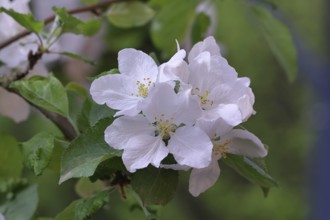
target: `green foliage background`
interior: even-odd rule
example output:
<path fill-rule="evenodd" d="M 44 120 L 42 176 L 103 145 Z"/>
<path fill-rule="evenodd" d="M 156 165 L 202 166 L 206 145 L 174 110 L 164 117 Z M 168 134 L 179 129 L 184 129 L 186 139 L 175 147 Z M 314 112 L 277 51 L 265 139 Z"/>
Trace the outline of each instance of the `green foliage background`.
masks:
<path fill-rule="evenodd" d="M 280 17 L 290 22 L 291 29 L 308 45 L 317 53 L 322 54 L 322 48 L 325 43 L 323 17 L 323 5 L 326 0 L 293 0 L 289 1 L 281 0 L 266 1 L 258 0 L 254 1 L 234 0 L 216 0 L 215 4 L 218 15 L 218 24 L 215 36 L 224 47 L 225 55 L 232 66 L 236 69 L 240 76 L 248 76 L 251 80 L 256 99 L 255 109 L 257 113 L 244 126 L 259 137 L 263 142 L 269 146 L 269 155 L 267 159 L 270 174 L 278 181 L 279 187 L 271 189 L 267 197 L 263 197 L 262 190 L 234 172 L 231 168 L 221 163 L 221 176 L 216 185 L 197 198 L 193 198 L 188 192 L 188 173 L 180 173 L 180 185 L 174 199 L 160 211 L 162 219 L 197 219 L 252 219 L 257 220 L 306 219 L 308 214 L 308 195 L 311 191 L 307 184 L 307 171 L 309 159 L 309 155 L 313 150 L 313 133 L 310 129 L 308 107 L 313 98 L 313 93 L 300 76 L 295 81 L 290 82 L 285 72 L 270 49 L 251 12 L 245 5 L 254 2 L 270 8 L 274 4 L 276 8 L 270 9 L 280 13 Z M 149 34 L 149 29 L 153 30 L 151 23 L 139 28 L 133 26 L 121 29 L 106 21 L 106 34 L 104 38 L 104 43 L 107 47 L 96 68 L 92 70 L 91 75 L 95 75 L 113 68 L 117 68 L 117 54 L 120 49 L 130 47 L 136 48 L 148 52 L 155 52 L 161 60 L 168 55 L 152 45 L 152 37 L 158 34 Z M 38 183 L 39 203 L 36 216 L 55 216 L 74 200 L 79 198 L 74 188 L 77 180 L 70 180 L 58 185 L 59 174 L 49 169 L 41 176 L 37 177 L 27 172 L 27 177 L 33 182 Z M 61 135 L 56 127 L 34 110 L 29 120 L 17 125 L 7 118 L 0 116 L 0 133 L 14 133 L 19 141 L 26 141 L 41 130 Z M 116 219 L 120 220 L 135 219 L 145 219 L 144 215 L 130 196 L 124 201 L 118 191 L 111 194 L 109 203 L 103 210 L 98 212 L 92 219 Z M 177 13 L 178 30 L 169 27 L 170 35 L 182 40 L 185 36 L 179 33 L 184 25 L 185 17 L 181 18 L 179 11 L 169 9 L 167 13 Z M 180 4 L 194 3 L 198 1 L 161 1 L 153 0 L 149 2 L 155 9 L 177 2 L 177 10 L 184 10 Z M 55 75 L 65 81 L 63 69 L 59 66 L 55 66 Z M 172 45 L 175 49 L 175 43 L 169 40 L 168 36 L 162 36 Z M 71 114 L 76 112 L 75 106 L 70 106 Z"/>

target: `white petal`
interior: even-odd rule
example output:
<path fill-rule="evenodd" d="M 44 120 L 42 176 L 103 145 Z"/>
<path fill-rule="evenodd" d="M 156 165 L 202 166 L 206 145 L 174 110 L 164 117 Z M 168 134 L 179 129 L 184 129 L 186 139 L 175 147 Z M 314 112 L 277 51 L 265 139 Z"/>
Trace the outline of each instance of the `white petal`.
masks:
<path fill-rule="evenodd" d="M 139 106 L 139 102 L 143 100 L 143 97 L 136 97 L 137 91 L 136 81 L 126 76 L 118 74 L 108 74 L 110 75 L 103 76 L 93 81 L 92 86 L 91 84 L 90 92 L 94 101 L 99 104 L 103 104 L 106 103 L 109 107 L 118 110 L 122 110 L 115 115 L 121 115 L 123 114 L 133 116 L 137 114 L 142 110 L 138 108 Z"/>
<path fill-rule="evenodd" d="M 191 62 L 201 53 L 205 51 L 209 52 L 212 56 L 216 55 L 220 55 L 220 50 L 215 40 L 211 35 L 210 37 L 208 37 L 201 42 L 196 43 L 191 50 L 188 56 L 188 61 Z"/>
<path fill-rule="evenodd" d="M 158 81 L 161 82 L 165 82 L 171 80 L 179 80 L 183 82 L 187 83 L 189 75 L 188 65 L 184 60 L 186 53 L 183 49 L 177 52 L 169 61 L 163 64 L 159 67 L 159 77 Z"/>
<path fill-rule="evenodd" d="M 182 123 L 187 124 L 191 124 L 195 123 L 196 119 L 201 115 L 201 110 L 197 98 L 190 95 L 190 91 L 183 91 L 177 94 L 174 91 L 174 87 L 167 83 L 161 83 L 156 85 L 152 92 L 149 95 L 146 102 L 148 103 L 143 110 L 144 115 L 145 114 L 149 121 L 153 122 L 160 119 L 172 121 L 173 120 L 176 125 L 180 125 Z"/>
<path fill-rule="evenodd" d="M 181 165 L 185 165 L 189 166 L 193 168 L 203 168 L 208 166 L 211 162 L 212 150 L 213 145 L 210 139 L 200 128 L 196 127 L 179 127 L 171 137 L 168 144 L 169 151 L 173 154 L 177 162 Z"/>
<path fill-rule="evenodd" d="M 265 157 L 267 154 L 267 150 L 264 146 L 260 139 L 253 134 L 246 130 L 238 129 L 233 129 L 232 131 L 225 135 L 221 137 L 221 140 L 230 140 L 230 143 L 226 146 L 228 146 L 228 152 L 234 154 L 251 157 Z"/>
<path fill-rule="evenodd" d="M 197 197 L 200 193 L 204 192 L 209 188 L 214 185 L 218 178 L 220 174 L 220 168 L 218 164 L 218 160 L 214 159 L 213 159 L 211 163 L 208 167 L 200 169 L 193 169 L 190 176 L 189 183 L 189 191 L 193 196 Z"/>
<path fill-rule="evenodd" d="M 235 104 L 227 104 L 223 105 L 218 105 L 218 106 L 208 110 L 204 110 L 203 112 L 202 119 L 211 121 L 216 120 L 219 118 L 221 118 L 228 124 L 232 126 L 235 126 L 241 123 L 242 123 L 242 116 L 240 111 L 237 105 Z"/>
<path fill-rule="evenodd" d="M 5 220 L 4 215 L 3 217 L 2 213 L 0 213 L 0 220 Z"/>
<path fill-rule="evenodd" d="M 105 133 L 105 141 L 112 147 L 116 149 L 124 149 L 126 146 L 129 139 L 137 135 L 141 135 L 144 134 L 149 135 L 153 135 L 154 133 L 154 127 L 150 125 L 146 118 L 140 114 L 133 117 L 127 116 L 123 116 L 116 119 L 115 120 L 111 125 L 107 127 L 104 133 Z"/>
<path fill-rule="evenodd" d="M 233 127 L 227 123 L 221 118 L 218 119 L 214 121 L 211 121 L 200 119 L 197 121 L 196 126 L 202 129 L 211 139 L 217 137 L 219 137 L 229 132 Z"/>
<path fill-rule="evenodd" d="M 144 77 L 151 77 L 154 82 L 157 77 L 158 72 L 158 68 L 154 60 L 148 55 L 141 51 L 130 48 L 128 49 L 124 49 L 119 52 L 118 57 L 118 61 L 119 69 L 120 73 L 125 75 L 127 76 L 134 77 L 134 79 L 140 79 Z"/>
<path fill-rule="evenodd" d="M 141 169 L 146 167 L 150 164 L 158 168 L 162 160 L 167 156 L 169 152 L 161 138 L 148 135 L 138 135 L 140 136 L 135 136 L 131 138 L 127 144 L 127 148 L 125 148 L 122 158 L 125 165 L 129 172 L 134 172 L 138 169 Z"/>
<path fill-rule="evenodd" d="M 17 123 L 21 122 L 27 119 L 28 115 L 29 115 L 30 109 L 29 105 L 20 97 L 17 95 L 13 93 L 11 93 L 0 87 L 0 114 L 4 115 L 11 118 Z"/>

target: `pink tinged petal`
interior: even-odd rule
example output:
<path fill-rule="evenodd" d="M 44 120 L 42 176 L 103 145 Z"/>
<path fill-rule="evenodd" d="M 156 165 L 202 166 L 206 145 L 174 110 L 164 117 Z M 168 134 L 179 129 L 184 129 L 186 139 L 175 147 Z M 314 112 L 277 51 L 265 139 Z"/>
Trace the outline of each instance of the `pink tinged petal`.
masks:
<path fill-rule="evenodd" d="M 193 168 L 205 168 L 210 164 L 212 155 L 212 149 L 213 145 L 210 139 L 200 128 L 196 127 L 179 127 L 171 137 L 169 141 L 168 146 L 169 151 L 173 154 L 177 162 L 181 165 L 185 165 L 189 166 Z"/>
<path fill-rule="evenodd" d="M 123 75 L 117 74 L 108 74 L 110 75 L 103 76 L 93 81 L 92 86 L 91 84 L 90 92 L 94 101 L 99 104 L 103 104 L 106 103 L 109 107 L 121 111 L 117 112 L 116 116 L 125 114 L 126 115 L 134 116 L 140 112 L 139 106 L 139 102 L 143 100 L 143 97 L 139 97 L 137 93 L 138 89 L 137 90 L 136 80 L 134 80 L 129 77 Z"/>
<path fill-rule="evenodd" d="M 22 98 L 17 95 L 13 93 L 11 93 L 0 87 L 0 114 L 1 114 L 8 117 L 12 119 L 17 123 L 21 122 L 27 119 L 30 111 L 30 107 L 29 106 Z"/>
<path fill-rule="evenodd" d="M 225 135 L 221 137 L 221 140 L 228 140 L 230 141 L 228 145 L 227 144 L 228 149 L 228 153 L 251 157 L 253 158 L 256 157 L 265 157 L 267 154 L 267 150 L 264 146 L 260 139 L 253 134 L 248 131 L 240 129 L 233 129 L 232 131 Z"/>
<path fill-rule="evenodd" d="M 220 168 L 218 164 L 218 160 L 214 159 L 213 159 L 211 163 L 208 167 L 200 169 L 193 169 L 190 176 L 189 183 L 189 191 L 193 196 L 197 197 L 200 193 L 204 192 L 209 188 L 214 185 L 220 175 Z"/>
<path fill-rule="evenodd" d="M 201 42 L 196 43 L 191 50 L 188 56 L 188 61 L 191 62 L 201 53 L 206 51 L 210 53 L 213 56 L 220 55 L 220 51 L 219 47 L 216 42 L 214 38 L 215 37 L 209 36 L 211 37 L 208 37 Z"/>
<path fill-rule="evenodd" d="M 160 162 L 167 156 L 169 152 L 161 138 L 148 135 L 141 135 L 133 137 L 129 140 L 122 156 L 123 161 L 126 167 L 129 172 L 134 172 L 138 169 L 141 169 L 146 167 L 150 164 L 158 168 L 160 166 Z"/>
<path fill-rule="evenodd" d="M 127 143 L 130 139 L 131 138 L 137 135 L 143 135 L 141 134 L 149 135 L 153 135 L 154 133 L 154 127 L 150 125 L 146 118 L 143 116 L 139 114 L 139 115 L 133 117 L 127 116 L 123 116 L 116 119 L 115 120 L 111 125 L 107 127 L 104 133 L 105 133 L 105 141 L 112 147 L 116 149 L 125 149 L 127 145 Z"/>
<path fill-rule="evenodd" d="M 141 51 L 130 48 L 128 49 L 124 49 L 119 52 L 118 57 L 118 64 L 120 73 L 127 76 L 132 77 L 135 79 L 143 79 L 144 77 L 148 77 L 152 79 L 153 83 L 156 80 L 158 72 L 158 68 L 154 60 L 148 55 Z"/>

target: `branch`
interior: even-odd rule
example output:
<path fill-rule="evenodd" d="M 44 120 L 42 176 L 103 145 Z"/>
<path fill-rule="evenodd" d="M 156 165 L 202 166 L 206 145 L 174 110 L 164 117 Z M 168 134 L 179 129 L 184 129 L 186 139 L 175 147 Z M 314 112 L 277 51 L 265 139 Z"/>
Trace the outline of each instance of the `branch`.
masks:
<path fill-rule="evenodd" d="M 97 15 L 96 10 L 117 2 L 123 1 L 125 0 L 106 0 L 106 1 L 95 4 L 89 5 L 74 9 L 68 11 L 69 14 L 77 14 L 85 12 L 91 12 Z M 8 39 L 2 43 L 0 45 L 0 50 L 8 46 L 18 40 L 32 33 L 31 31 L 27 30 L 24 31 Z M 45 25 L 50 23 L 54 21 L 56 17 L 56 15 L 52 15 L 44 20 L 44 23 Z"/>

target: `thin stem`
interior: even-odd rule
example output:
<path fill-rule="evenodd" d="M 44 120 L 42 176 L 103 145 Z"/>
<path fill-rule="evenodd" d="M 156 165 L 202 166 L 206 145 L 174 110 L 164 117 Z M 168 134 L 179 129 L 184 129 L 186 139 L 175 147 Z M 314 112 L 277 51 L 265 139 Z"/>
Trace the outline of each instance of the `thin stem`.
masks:
<path fill-rule="evenodd" d="M 108 0 L 95 4 L 89 5 L 78 8 L 73 9 L 68 11 L 69 14 L 77 14 L 90 11 L 94 13 L 94 15 L 96 10 L 104 7 L 116 2 L 124 1 L 126 0 Z M 8 46 L 14 42 L 32 33 L 31 31 L 27 30 L 25 30 L 10 38 L 0 44 L 0 50 Z M 50 23 L 54 21 L 56 17 L 56 15 L 52 15 L 44 20 L 44 23 L 45 25 Z"/>

